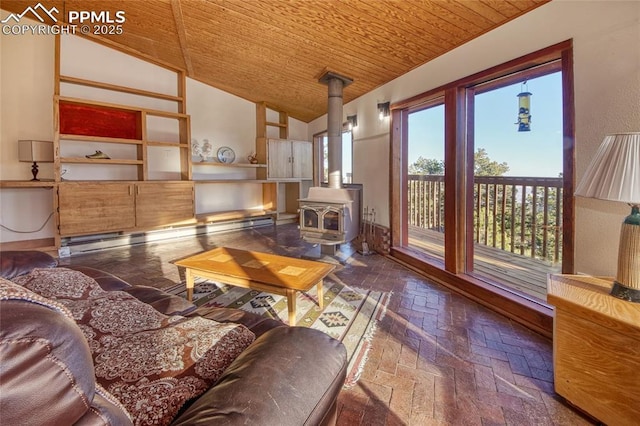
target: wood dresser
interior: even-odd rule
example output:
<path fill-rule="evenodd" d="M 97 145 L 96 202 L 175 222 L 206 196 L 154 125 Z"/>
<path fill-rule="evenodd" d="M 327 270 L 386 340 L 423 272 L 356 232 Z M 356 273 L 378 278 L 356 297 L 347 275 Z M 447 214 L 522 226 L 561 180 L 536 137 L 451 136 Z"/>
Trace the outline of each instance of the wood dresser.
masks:
<path fill-rule="evenodd" d="M 555 391 L 570 403 L 608 425 L 637 425 L 640 420 L 640 304 L 617 299 L 609 294 L 612 284 L 612 280 L 580 275 L 549 275 L 547 301 L 555 307 L 553 347 Z"/>

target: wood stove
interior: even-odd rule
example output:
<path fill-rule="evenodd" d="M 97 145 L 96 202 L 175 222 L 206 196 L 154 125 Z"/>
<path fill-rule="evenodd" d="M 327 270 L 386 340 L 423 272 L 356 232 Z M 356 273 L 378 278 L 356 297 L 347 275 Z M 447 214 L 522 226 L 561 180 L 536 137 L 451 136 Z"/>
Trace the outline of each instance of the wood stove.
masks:
<path fill-rule="evenodd" d="M 355 189 L 341 188 L 311 187 L 307 198 L 299 200 L 299 220 L 300 232 L 303 239 L 308 242 L 322 244 L 341 244 L 353 240 L 357 235 L 359 228 L 359 191 Z"/>
<path fill-rule="evenodd" d="M 305 241 L 320 244 L 322 252 L 326 254 L 334 252 L 337 245 L 352 241 L 357 235 L 359 230 L 360 200 L 360 192 L 356 189 L 344 188 L 342 184 L 342 115 L 343 88 L 352 83 L 352 79 L 327 70 L 319 79 L 319 82 L 328 86 L 327 136 L 328 146 L 328 187 L 313 187 L 309 189 L 308 197 L 299 201 L 300 218 L 299 222 L 301 236 Z"/>

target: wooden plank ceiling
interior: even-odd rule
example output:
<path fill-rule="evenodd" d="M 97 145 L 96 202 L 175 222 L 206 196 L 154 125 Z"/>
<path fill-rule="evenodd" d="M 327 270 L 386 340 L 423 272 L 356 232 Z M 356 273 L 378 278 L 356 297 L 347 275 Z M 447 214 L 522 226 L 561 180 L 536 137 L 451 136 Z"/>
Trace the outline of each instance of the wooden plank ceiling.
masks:
<path fill-rule="evenodd" d="M 172 67 L 186 70 L 189 77 L 254 102 L 265 102 L 274 108 L 286 111 L 294 118 L 308 122 L 327 112 L 327 88 L 316 80 L 327 69 L 352 78 L 355 82 L 345 89 L 344 100 L 348 102 L 447 52 L 452 49 L 545 3 L 550 0 L 200 0 L 82 0 L 53 1 L 41 0 L 45 7 L 57 7 L 62 21 L 71 10 L 109 11 L 113 17 L 116 10 L 125 10 L 126 21 L 123 25 L 123 34 L 102 36 L 101 40 L 110 46 Z M 19 13 L 37 1 L 2 0 L 0 7 L 8 11 Z"/>

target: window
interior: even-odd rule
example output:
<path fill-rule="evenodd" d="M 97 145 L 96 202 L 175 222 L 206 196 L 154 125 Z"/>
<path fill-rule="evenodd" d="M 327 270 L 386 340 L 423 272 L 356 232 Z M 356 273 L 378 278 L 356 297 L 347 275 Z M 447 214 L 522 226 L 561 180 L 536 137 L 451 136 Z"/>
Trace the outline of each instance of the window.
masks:
<path fill-rule="evenodd" d="M 517 270 L 532 270 L 532 261 L 545 264 L 550 272 L 573 273 L 573 180 L 573 157 L 574 121 L 571 41 L 566 41 L 392 105 L 393 132 L 391 151 L 392 162 L 391 169 L 391 234 L 392 255 L 440 280 L 505 312 L 526 308 L 549 314 L 551 309 L 545 304 L 546 274 L 539 275 L 539 293 L 528 291 L 511 278 Z M 532 92 L 530 132 L 519 132 L 519 94 L 527 87 Z M 416 168 L 421 165 L 429 171 L 417 180 L 443 181 L 431 189 L 416 183 Z M 497 274 L 486 268 L 487 250 L 493 252 Z M 421 161 L 417 151 L 429 148 Z M 425 235 L 438 236 L 430 241 Z M 443 171 L 443 176 L 433 176 Z"/>
<path fill-rule="evenodd" d="M 329 171 L 328 162 L 328 138 L 326 132 L 314 135 L 314 147 L 315 163 L 319 172 L 316 178 L 320 184 L 327 184 Z M 353 162 L 352 158 L 353 136 L 352 131 L 345 129 L 342 134 L 342 168 L 341 172 L 343 184 L 352 183 L 352 166 Z"/>

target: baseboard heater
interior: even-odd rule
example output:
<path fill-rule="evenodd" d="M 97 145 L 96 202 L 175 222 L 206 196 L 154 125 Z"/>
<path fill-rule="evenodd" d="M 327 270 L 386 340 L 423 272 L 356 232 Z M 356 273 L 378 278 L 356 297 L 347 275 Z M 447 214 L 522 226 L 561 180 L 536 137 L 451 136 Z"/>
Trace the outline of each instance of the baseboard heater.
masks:
<path fill-rule="evenodd" d="M 213 223 L 202 225 L 171 228 L 132 234 L 111 233 L 63 238 L 59 252 L 60 257 L 66 257 L 76 254 L 84 253 L 112 248 L 155 242 L 172 239 L 192 237 L 200 235 L 220 233 L 243 229 L 275 225 L 272 217 L 261 217 L 232 221 Z"/>

